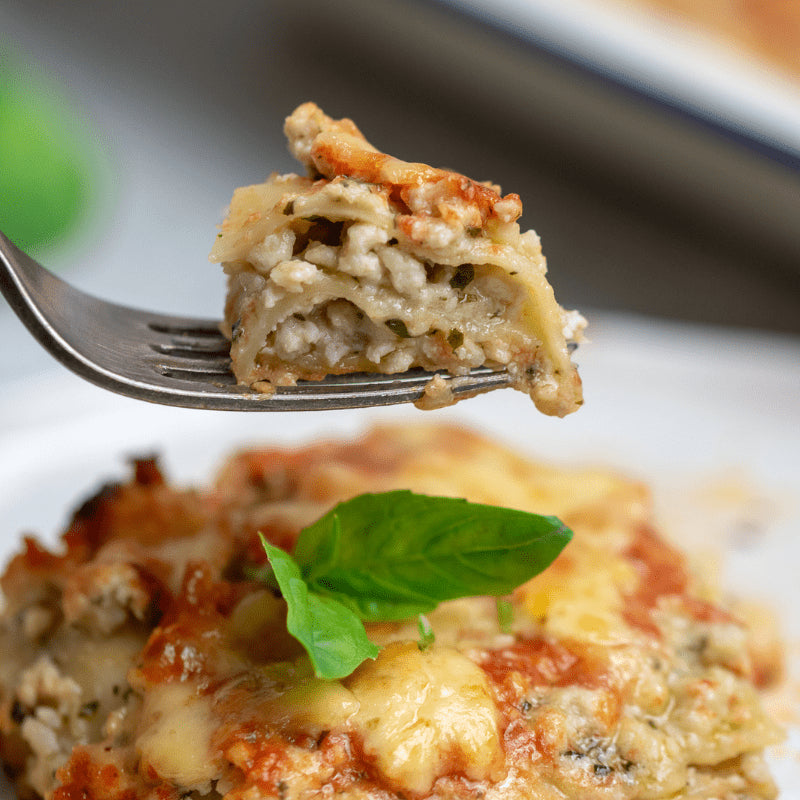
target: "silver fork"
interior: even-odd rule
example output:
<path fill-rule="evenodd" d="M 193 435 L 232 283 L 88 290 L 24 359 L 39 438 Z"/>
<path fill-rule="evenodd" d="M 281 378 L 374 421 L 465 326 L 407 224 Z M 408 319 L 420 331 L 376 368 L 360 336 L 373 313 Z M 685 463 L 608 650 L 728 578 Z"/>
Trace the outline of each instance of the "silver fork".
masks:
<path fill-rule="evenodd" d="M 419 400 L 433 373 L 417 370 L 395 375 L 358 373 L 354 375 L 330 376 L 321 381 L 304 381 L 290 387 L 278 387 L 269 395 L 237 384 L 230 368 L 229 345 L 216 320 L 164 315 L 107 302 L 84 293 L 46 270 L 0 232 L 0 290 L 23 323 L 46 350 L 70 370 L 100 387 L 132 398 L 172 406 L 237 411 L 293 411 L 352 408 L 396 404 Z M 481 367 L 464 376 L 454 377 L 445 372 L 440 373 L 457 399 L 509 385 L 508 373 Z"/>

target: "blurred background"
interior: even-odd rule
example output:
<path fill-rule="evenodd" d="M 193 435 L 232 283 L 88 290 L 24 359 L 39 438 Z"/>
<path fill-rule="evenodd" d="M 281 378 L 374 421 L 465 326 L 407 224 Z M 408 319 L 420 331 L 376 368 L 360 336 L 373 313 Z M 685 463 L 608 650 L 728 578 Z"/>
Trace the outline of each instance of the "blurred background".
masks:
<path fill-rule="evenodd" d="M 800 525 L 800 81 L 800 2 L 789 0 L 268 0 L 117 2 L 113 0 L 0 0 L 0 228 L 68 281 L 102 298 L 167 312 L 220 317 L 225 289 L 222 271 L 206 259 L 233 189 L 297 167 L 284 146 L 283 120 L 301 101 L 314 100 L 333 117 L 351 116 L 375 145 L 401 158 L 449 167 L 521 195 L 525 211 L 521 224 L 540 233 L 558 301 L 587 314 L 591 341 L 576 353 L 586 391 L 587 407 L 563 420 L 543 417 L 520 392 L 497 392 L 422 416 L 411 407 L 303 414 L 236 415 L 152 406 L 98 390 L 56 364 L 0 300 L 0 560 L 15 548 L 22 529 L 54 537 L 69 510 L 97 481 L 126 476 L 125 455 L 156 453 L 176 481 L 205 480 L 230 449 L 261 440 L 295 444 L 329 434 L 352 435 L 375 421 L 461 421 L 551 460 L 608 463 L 653 483 L 667 523 L 676 515 L 694 543 L 724 551 L 730 586 L 773 602 L 791 636 L 795 687 L 800 685 L 800 616 L 797 601 L 798 529 Z M 775 769 L 787 797 L 798 797 L 800 750 L 796 689 L 783 708 L 793 712 L 793 737 Z"/>
<path fill-rule="evenodd" d="M 800 28 L 792 3 L 774 3 L 796 18 L 739 20 L 715 16 L 713 0 L 697 0 L 706 13 L 695 21 L 690 0 L 579 0 L 555 4 L 534 0 L 324 0 L 128 3 L 0 0 L 0 227 L 61 274 L 96 295 L 170 311 L 218 315 L 224 288 L 218 268 L 207 263 L 207 254 L 234 186 L 263 180 L 269 172 L 296 169 L 283 143 L 282 120 L 300 102 L 313 99 L 333 116 L 351 116 L 375 145 L 402 158 L 446 166 L 522 195 L 525 226 L 535 228 L 542 238 L 556 295 L 563 305 L 786 333 L 800 333 Z M 26 369 L 46 358 L 5 307 L 0 309 L 0 369 Z"/>

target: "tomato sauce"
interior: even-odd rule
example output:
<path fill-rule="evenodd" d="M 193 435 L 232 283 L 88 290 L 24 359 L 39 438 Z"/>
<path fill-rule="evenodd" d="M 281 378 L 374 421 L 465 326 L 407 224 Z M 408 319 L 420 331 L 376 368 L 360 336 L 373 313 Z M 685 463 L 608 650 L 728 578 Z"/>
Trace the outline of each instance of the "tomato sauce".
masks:
<path fill-rule="evenodd" d="M 730 622 L 734 619 L 729 613 L 711 603 L 692 596 L 689 592 L 690 588 L 689 574 L 685 557 L 671 545 L 646 526 L 641 526 L 624 554 L 636 568 L 640 577 L 636 590 L 625 598 L 624 616 L 628 624 L 655 636 L 661 635 L 651 613 L 663 596 L 678 596 L 685 611 L 694 619 L 701 622 Z"/>

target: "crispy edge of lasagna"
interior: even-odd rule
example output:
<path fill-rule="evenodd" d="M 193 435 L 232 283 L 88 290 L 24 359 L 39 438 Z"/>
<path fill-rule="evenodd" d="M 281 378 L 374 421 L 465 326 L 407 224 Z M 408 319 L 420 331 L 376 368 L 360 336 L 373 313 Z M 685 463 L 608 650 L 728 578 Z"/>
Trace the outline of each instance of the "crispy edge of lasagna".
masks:
<path fill-rule="evenodd" d="M 236 189 L 210 258 L 222 263 L 228 278 L 224 330 L 231 340 L 232 369 L 238 381 L 266 391 L 301 380 L 319 380 L 326 375 L 359 372 L 399 373 L 415 367 L 461 375 L 478 366 L 507 369 L 513 386 L 530 394 L 540 411 L 561 417 L 576 410 L 582 403 L 581 383 L 567 344 L 580 341 L 586 323 L 579 313 L 562 309 L 555 300 L 538 236 L 532 231 L 521 233 L 517 221 L 522 211 L 520 198 L 448 170 L 406 162 L 376 150 L 350 119 L 332 120 L 311 102 L 299 106 L 285 122 L 290 150 L 309 174 L 272 175 L 265 183 Z M 434 407 L 454 401 L 440 380 L 432 383 L 422 407 Z"/>
<path fill-rule="evenodd" d="M 377 429 L 359 441 L 321 443 L 297 450 L 257 449 L 232 455 L 208 490 L 188 491 L 168 486 L 153 460 L 137 461 L 132 482 L 107 486 L 79 508 L 64 535 L 62 552 L 50 552 L 29 537 L 1 579 L 6 602 L 0 634 L 0 753 L 22 796 L 64 800 L 177 800 L 181 798 L 302 800 L 331 793 L 345 800 L 513 800 L 581 798 L 773 798 L 776 791 L 763 762 L 763 749 L 781 736 L 761 707 L 756 682 L 778 668 L 758 661 L 773 649 L 753 649 L 746 628 L 690 573 L 685 557 L 653 530 L 647 488 L 604 469 L 565 470 L 532 462 L 475 434 L 443 425 Z M 263 559 L 256 531 L 289 550 L 299 530 L 345 497 L 401 487 L 556 514 L 574 529 L 575 538 L 550 569 L 514 592 L 512 626 L 500 625 L 495 598 L 468 598 L 443 604 L 428 617 L 437 639 L 427 650 L 418 647 L 416 621 L 371 625 L 368 633 L 382 648 L 380 655 L 340 682 L 315 679 L 303 652 L 285 630 L 285 604 L 272 591 L 245 578 L 242 565 Z"/>

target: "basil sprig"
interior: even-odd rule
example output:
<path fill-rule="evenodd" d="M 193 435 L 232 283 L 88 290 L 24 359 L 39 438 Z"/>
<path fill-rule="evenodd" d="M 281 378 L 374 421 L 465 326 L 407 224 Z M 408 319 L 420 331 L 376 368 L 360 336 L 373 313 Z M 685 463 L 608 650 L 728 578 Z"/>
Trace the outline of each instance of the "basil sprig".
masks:
<path fill-rule="evenodd" d="M 461 499 L 428 496 L 402 490 L 376 494 L 364 494 L 342 503 L 301 531 L 292 556 L 262 539 L 274 578 L 288 606 L 287 629 L 305 647 L 318 677 L 333 679 L 349 675 L 364 659 L 377 657 L 378 649 L 367 637 L 363 623 L 408 619 L 431 611 L 442 601 L 476 595 L 504 596 L 549 566 L 573 535 L 557 518 L 493 506 L 471 503 Z M 271 583 L 270 578 L 261 571 L 262 578 Z"/>

